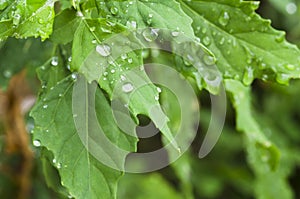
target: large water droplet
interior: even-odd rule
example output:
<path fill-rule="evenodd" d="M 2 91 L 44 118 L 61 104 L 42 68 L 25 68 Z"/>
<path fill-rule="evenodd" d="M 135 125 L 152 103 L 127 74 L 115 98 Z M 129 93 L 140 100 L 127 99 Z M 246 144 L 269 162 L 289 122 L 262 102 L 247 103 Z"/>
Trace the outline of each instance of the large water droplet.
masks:
<path fill-rule="evenodd" d="M 229 12 L 224 11 L 226 12 L 222 12 L 220 16 L 218 21 L 222 26 L 226 26 L 228 23 L 230 19 L 230 17 L 228 13 Z"/>
<path fill-rule="evenodd" d="M 52 57 L 51 61 L 51 65 L 56 66 L 58 65 L 58 58 L 59 57 L 56 56 Z"/>
<path fill-rule="evenodd" d="M 144 30 L 142 34 L 143 34 L 144 39 L 149 42 L 151 42 L 157 39 L 159 30 L 160 29 L 148 28 Z"/>
<path fill-rule="evenodd" d="M 253 82 L 254 78 L 254 70 L 250 67 L 246 67 L 243 77 L 243 83 L 248 86 L 249 85 Z"/>
<path fill-rule="evenodd" d="M 132 92 L 134 88 L 132 84 L 130 83 L 124 83 L 126 84 L 122 85 L 122 88 L 123 92 L 127 93 Z"/>
<path fill-rule="evenodd" d="M 111 51 L 111 49 L 109 45 L 105 44 L 101 44 L 96 46 L 96 50 L 101 56 L 106 57 L 110 55 Z"/>

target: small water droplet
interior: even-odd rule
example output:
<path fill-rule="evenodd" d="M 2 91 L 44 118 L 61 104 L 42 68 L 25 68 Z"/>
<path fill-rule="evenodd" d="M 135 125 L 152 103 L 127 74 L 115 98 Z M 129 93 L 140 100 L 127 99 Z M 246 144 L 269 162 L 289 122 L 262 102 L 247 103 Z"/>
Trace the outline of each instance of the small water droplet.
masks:
<path fill-rule="evenodd" d="M 222 26 L 226 26 L 228 23 L 230 19 L 230 17 L 228 13 L 229 12 L 224 11 L 226 12 L 222 12 L 218 20 L 218 21 Z"/>
<path fill-rule="evenodd" d="M 57 160 L 54 158 L 52 161 L 53 164 L 56 164 Z"/>
<path fill-rule="evenodd" d="M 96 48 L 96 50 L 101 56 L 106 57 L 110 55 L 111 51 L 111 49 L 109 45 L 105 44 L 100 44 L 102 45 L 97 45 Z"/>
<path fill-rule="evenodd" d="M 59 169 L 61 168 L 61 163 L 57 163 L 56 167 Z"/>
<path fill-rule="evenodd" d="M 96 28 L 93 26 L 94 27 L 90 27 L 90 31 L 93 32 L 94 32 Z"/>
<path fill-rule="evenodd" d="M 214 65 L 215 64 L 215 60 L 213 56 L 209 55 L 204 55 L 203 58 L 204 63 L 209 66 Z"/>
<path fill-rule="evenodd" d="M 71 77 L 73 80 L 77 80 L 77 74 L 73 73 L 71 76 Z"/>
<path fill-rule="evenodd" d="M 134 88 L 132 84 L 130 83 L 124 83 L 126 84 L 122 85 L 122 88 L 123 92 L 127 93 L 132 92 Z"/>
<path fill-rule="evenodd" d="M 48 108 L 48 105 L 44 104 L 46 105 L 43 105 L 43 108 L 46 109 Z"/>
<path fill-rule="evenodd" d="M 122 54 L 121 57 L 122 60 L 126 60 L 127 58 L 127 54 Z"/>
<path fill-rule="evenodd" d="M 59 57 L 56 56 L 52 57 L 51 61 L 51 65 L 56 66 L 58 65 L 58 58 Z"/>
<path fill-rule="evenodd" d="M 130 29 L 136 29 L 137 27 L 137 22 L 134 20 L 129 20 L 126 22 L 126 26 Z"/>
<path fill-rule="evenodd" d="M 161 93 L 162 91 L 160 87 L 155 88 L 157 89 L 158 93 Z"/>
<path fill-rule="evenodd" d="M 40 147 L 41 146 L 41 142 L 38 140 L 33 140 L 33 145 L 36 147 Z"/>
<path fill-rule="evenodd" d="M 125 81 L 126 79 L 127 78 L 123 75 L 120 76 L 120 77 L 122 81 Z"/>
<path fill-rule="evenodd" d="M 282 73 L 278 73 L 276 76 L 276 81 L 281 84 L 288 85 L 290 78 L 291 77 L 287 74 Z"/>
<path fill-rule="evenodd" d="M 204 45 L 209 46 L 211 43 L 211 41 L 209 37 L 207 36 L 202 39 L 204 40 L 202 40 Z"/>
<path fill-rule="evenodd" d="M 179 30 L 174 30 L 176 31 L 172 31 L 171 34 L 173 37 L 178 37 L 180 34 Z"/>
<path fill-rule="evenodd" d="M 133 63 L 133 59 L 131 58 L 129 58 L 128 61 L 128 63 L 131 63 L 129 64 Z"/>
<path fill-rule="evenodd" d="M 112 6 L 110 9 L 110 11 L 113 15 L 117 15 L 119 10 L 118 9 L 116 6 Z"/>
<path fill-rule="evenodd" d="M 225 43 L 225 39 L 226 38 L 222 37 L 219 43 L 221 45 L 223 45 Z"/>
<path fill-rule="evenodd" d="M 18 25 L 20 23 L 21 15 L 19 14 L 15 14 L 13 17 L 13 23 L 14 25 Z"/>
<path fill-rule="evenodd" d="M 253 82 L 254 78 L 254 72 L 253 68 L 249 67 L 246 67 L 243 77 L 243 83 L 248 86 L 249 85 Z"/>
<path fill-rule="evenodd" d="M 155 96 L 154 98 L 157 102 L 159 100 L 159 96 Z"/>
<path fill-rule="evenodd" d="M 285 32 L 280 32 L 280 34 L 276 36 L 275 41 L 279 43 L 283 42 L 285 38 Z"/>
<path fill-rule="evenodd" d="M 113 74 L 116 72 L 115 69 L 111 69 L 110 73 L 111 72 Z"/>
<path fill-rule="evenodd" d="M 289 64 L 285 64 L 284 67 L 288 70 L 292 71 L 295 70 L 296 66 L 295 68 L 295 65 Z"/>
<path fill-rule="evenodd" d="M 148 28 L 144 30 L 142 34 L 143 36 L 146 41 L 151 42 L 157 39 L 159 30 L 160 29 Z"/>

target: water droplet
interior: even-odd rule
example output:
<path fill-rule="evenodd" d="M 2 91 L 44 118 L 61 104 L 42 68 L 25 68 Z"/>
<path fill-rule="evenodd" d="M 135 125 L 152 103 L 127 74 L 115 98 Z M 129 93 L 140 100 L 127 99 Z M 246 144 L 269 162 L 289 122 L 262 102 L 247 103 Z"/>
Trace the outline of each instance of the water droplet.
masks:
<path fill-rule="evenodd" d="M 38 140 L 33 140 L 33 145 L 37 147 L 40 147 L 41 146 L 41 142 Z"/>
<path fill-rule="evenodd" d="M 220 16 L 218 21 L 222 26 L 226 26 L 228 23 L 230 19 L 230 17 L 228 13 L 229 12 L 224 11 L 226 12 L 222 12 Z"/>
<path fill-rule="evenodd" d="M 61 163 L 57 163 L 56 167 L 59 169 L 61 168 Z"/>
<path fill-rule="evenodd" d="M 297 9 L 297 5 L 293 2 L 291 2 L 287 4 L 285 8 L 287 13 L 291 15 L 296 13 L 298 8 Z"/>
<path fill-rule="evenodd" d="M 126 26 L 130 29 L 136 29 L 137 27 L 137 22 L 134 20 L 129 20 L 126 22 Z"/>
<path fill-rule="evenodd" d="M 110 55 L 111 51 L 111 49 L 109 45 L 105 44 L 100 44 L 102 45 L 97 45 L 96 48 L 96 50 L 101 56 L 106 57 Z"/>
<path fill-rule="evenodd" d="M 282 73 L 278 73 L 276 76 L 276 81 L 281 84 L 288 85 L 290 78 L 291 77 L 287 74 Z"/>
<path fill-rule="evenodd" d="M 248 86 L 249 85 L 253 82 L 254 78 L 254 72 L 253 68 L 249 67 L 246 67 L 243 77 L 243 83 Z"/>
<path fill-rule="evenodd" d="M 226 38 L 222 37 L 219 43 L 221 45 L 223 45 L 225 41 L 225 39 Z"/>
<path fill-rule="evenodd" d="M 73 118 L 76 118 L 78 115 L 77 114 L 73 114 Z"/>
<path fill-rule="evenodd" d="M 80 11 L 79 11 L 75 14 L 79 17 L 83 17 L 84 16 L 82 12 Z"/>
<path fill-rule="evenodd" d="M 48 105 L 43 105 L 43 108 L 46 109 L 48 108 Z"/>
<path fill-rule="evenodd" d="M 203 38 L 203 44 L 207 46 L 209 46 L 211 42 L 210 38 L 207 36 Z"/>
<path fill-rule="evenodd" d="M 111 69 L 111 72 L 112 74 L 115 73 L 115 69 Z"/>
<path fill-rule="evenodd" d="M 157 39 L 158 35 L 158 33 L 159 29 L 149 28 L 148 28 L 144 30 L 142 34 L 143 34 L 144 39 L 149 42 L 151 42 Z"/>
<path fill-rule="evenodd" d="M 203 58 L 204 63 L 209 66 L 214 65 L 215 64 L 215 60 L 213 56 L 209 55 L 204 55 Z"/>
<path fill-rule="evenodd" d="M 126 60 L 127 58 L 127 54 L 122 54 L 121 57 L 121 59 Z"/>
<path fill-rule="evenodd" d="M 56 56 L 52 57 L 51 61 L 51 65 L 56 66 L 58 65 L 58 58 L 59 57 Z"/>
<path fill-rule="evenodd" d="M 54 158 L 52 161 L 53 164 L 56 164 L 57 160 Z"/>
<path fill-rule="evenodd" d="M 133 63 L 133 59 L 131 58 L 129 58 L 128 61 L 128 63 L 131 63 L 129 64 Z"/>
<path fill-rule="evenodd" d="M 275 41 L 279 43 L 283 42 L 285 38 L 285 32 L 280 32 L 280 34 L 276 36 Z"/>
<path fill-rule="evenodd" d="M 93 32 L 94 32 L 96 28 L 93 26 L 94 27 L 90 27 L 90 31 Z"/>
<path fill-rule="evenodd" d="M 127 93 L 132 92 L 134 88 L 132 84 L 130 83 L 124 83 L 126 84 L 122 85 L 122 88 L 123 92 Z"/>
<path fill-rule="evenodd" d="M 13 18 L 13 23 L 14 25 L 18 25 L 20 23 L 21 15 L 19 14 L 15 14 Z"/>
<path fill-rule="evenodd" d="M 123 75 L 120 76 L 120 77 L 122 81 L 125 81 L 126 79 L 127 78 Z"/>
<path fill-rule="evenodd" d="M 295 70 L 296 66 L 295 68 L 295 65 L 290 64 L 287 64 L 283 66 L 288 70 L 292 71 Z"/>
<path fill-rule="evenodd" d="M 77 79 L 77 74 L 73 73 L 71 76 L 72 79 L 75 80 Z"/>
<path fill-rule="evenodd" d="M 119 10 L 118 9 L 116 6 L 112 6 L 110 9 L 110 11 L 113 15 L 117 15 Z"/>
<path fill-rule="evenodd" d="M 156 88 L 159 93 L 163 92 L 162 91 L 160 87 L 158 87 Z"/>
<path fill-rule="evenodd" d="M 154 98 L 157 102 L 159 100 L 159 96 L 155 96 Z"/>
<path fill-rule="evenodd" d="M 181 33 L 177 30 L 173 31 L 172 30 L 171 35 L 174 37 L 178 37 L 180 34 Z"/>

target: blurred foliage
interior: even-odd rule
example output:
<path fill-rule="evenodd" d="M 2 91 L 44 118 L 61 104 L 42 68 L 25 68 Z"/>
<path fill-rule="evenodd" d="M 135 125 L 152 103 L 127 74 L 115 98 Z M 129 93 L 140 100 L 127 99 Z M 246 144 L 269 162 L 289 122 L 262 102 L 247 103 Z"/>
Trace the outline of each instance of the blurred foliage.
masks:
<path fill-rule="evenodd" d="M 146 174 L 125 174 L 119 182 L 118 199 L 151 199 L 158 198 L 183 199 L 242 198 L 281 199 L 300 198 L 300 91 L 300 80 L 292 80 L 288 86 L 279 85 L 270 81 L 254 80 L 252 85 L 243 90 L 243 86 L 233 89 L 241 89 L 248 95 L 247 102 L 250 106 L 242 109 L 247 109 L 254 119 L 245 126 L 237 129 L 238 123 L 238 117 L 247 118 L 247 114 L 238 115 L 238 108 L 229 102 L 224 130 L 217 144 L 211 153 L 203 159 L 199 159 L 197 155 L 209 124 L 210 112 L 209 93 L 205 90 L 197 91 L 201 105 L 201 114 L 200 127 L 196 138 L 190 150 L 183 155 L 177 162 L 159 171 Z M 7 88 L 10 77 L 20 72 L 24 67 L 27 71 L 27 80 L 33 94 L 37 97 L 40 84 L 34 75 L 38 66 L 47 65 L 52 61 L 53 56 L 57 57 L 60 63 L 70 68 L 70 61 L 71 48 L 69 42 L 73 38 L 67 38 L 68 42 L 51 38 L 42 43 L 39 39 L 18 39 L 10 38 L 0 43 L 0 85 L 3 91 Z M 53 154 L 45 148 L 29 145 L 35 154 L 31 174 L 30 194 L 28 198 L 36 199 L 61 198 L 71 198 L 66 187 L 62 186 L 61 179 Z M 272 26 L 277 29 L 286 31 L 287 39 L 300 47 L 300 0 L 263 0 L 258 11 L 261 16 L 272 20 Z M 22 160 L 22 154 L 8 154 L 5 149 L 5 125 L 0 121 L 0 198 L 16 198 L 19 187 L 15 178 Z M 260 131 L 264 133 L 266 140 L 270 140 L 277 147 L 280 154 L 277 161 L 277 151 L 274 152 L 276 160 L 268 159 L 268 151 L 262 151 L 260 160 L 252 160 L 257 151 L 249 146 L 249 138 L 252 132 L 240 133 L 256 127 L 256 125 L 260 127 Z M 78 25 L 74 11 L 70 9 L 58 16 L 64 21 L 63 15 L 74 18 L 67 28 L 73 31 Z M 169 92 L 164 92 L 165 96 L 161 97 L 161 104 L 172 103 L 177 104 L 176 100 Z M 59 74 L 50 77 L 46 76 L 40 79 L 47 79 L 49 84 L 55 85 L 61 71 L 50 69 L 53 74 Z M 273 165 L 277 164 L 276 168 L 263 167 L 257 163 L 265 161 Z M 30 132 L 33 124 L 32 118 L 27 116 L 25 121 Z M 179 110 L 164 110 L 174 116 L 173 121 L 180 120 L 174 112 Z M 62 1 L 62 9 L 66 9 L 72 5 L 67 1 Z M 162 59 L 156 56 L 156 62 L 171 61 L 165 58 L 161 52 Z M 195 88 L 200 87 L 195 80 L 190 80 Z M 64 35 L 63 32 L 54 31 L 53 35 Z M 193 71 L 184 71 L 184 75 L 189 76 Z M 62 45 L 55 45 L 50 42 L 64 43 Z M 54 25 L 58 27 L 62 25 L 56 21 Z M 0 119 L 4 118 L 0 113 Z M 2 1 L 0 0 L 0 11 Z M 44 40 L 47 35 L 43 35 Z"/>

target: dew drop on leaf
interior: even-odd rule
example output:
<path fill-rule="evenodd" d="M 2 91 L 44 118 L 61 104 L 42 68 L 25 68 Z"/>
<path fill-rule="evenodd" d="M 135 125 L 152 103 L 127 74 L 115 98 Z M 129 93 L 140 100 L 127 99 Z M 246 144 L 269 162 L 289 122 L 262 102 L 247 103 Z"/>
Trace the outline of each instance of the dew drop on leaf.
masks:
<path fill-rule="evenodd" d="M 180 33 L 178 30 L 174 30 L 176 31 L 172 31 L 171 34 L 173 37 L 178 37 Z"/>
<path fill-rule="evenodd" d="M 142 34 L 145 40 L 149 42 L 155 41 L 157 39 L 158 35 L 158 33 L 159 29 L 149 28 L 148 28 L 144 30 Z"/>
<path fill-rule="evenodd" d="M 213 56 L 208 55 L 204 55 L 203 58 L 204 63 L 209 66 L 214 65 L 215 64 L 215 60 Z"/>
<path fill-rule="evenodd" d="M 297 5 L 293 2 L 291 2 L 287 4 L 285 8 L 287 12 L 287 13 L 291 15 L 296 13 L 297 11 Z"/>
<path fill-rule="evenodd" d="M 37 147 L 40 147 L 41 145 L 40 141 L 38 140 L 33 140 L 33 145 Z"/>
<path fill-rule="evenodd" d="M 207 46 L 209 46 L 211 43 L 211 39 L 207 36 L 203 38 L 203 44 Z"/>
<path fill-rule="evenodd" d="M 290 64 L 287 64 L 283 66 L 288 70 L 292 71 L 295 70 L 295 65 Z"/>
<path fill-rule="evenodd" d="M 249 85 L 253 82 L 254 76 L 254 72 L 252 68 L 250 67 L 246 67 L 243 77 L 243 83 L 248 86 Z"/>
<path fill-rule="evenodd" d="M 229 12 L 224 11 L 226 12 L 222 12 L 218 20 L 218 22 L 221 24 L 219 25 L 226 26 L 227 25 L 230 19 L 230 17 L 228 13 Z"/>
<path fill-rule="evenodd" d="M 48 105 L 46 104 L 42 106 L 44 107 L 42 108 L 47 109 L 48 107 Z"/>
<path fill-rule="evenodd" d="M 132 84 L 130 83 L 124 83 L 126 84 L 122 85 L 122 91 L 126 93 L 132 92 L 134 88 Z"/>
<path fill-rule="evenodd" d="M 290 78 L 291 77 L 287 74 L 282 73 L 278 73 L 276 76 L 276 81 L 281 84 L 288 85 Z"/>
<path fill-rule="evenodd" d="M 126 60 L 127 58 L 127 54 L 122 54 L 121 57 L 122 60 Z"/>
<path fill-rule="evenodd" d="M 58 64 L 58 58 L 59 57 L 55 56 L 53 58 L 52 56 L 51 63 L 52 66 L 57 66 Z"/>
<path fill-rule="evenodd" d="M 116 6 L 112 6 L 110 10 L 110 11 L 113 15 L 117 15 L 119 10 L 118 9 Z"/>
<path fill-rule="evenodd" d="M 96 48 L 96 50 L 101 56 L 106 57 L 110 55 L 111 51 L 111 49 L 109 45 L 105 44 L 100 44 L 102 45 L 97 45 Z"/>
<path fill-rule="evenodd" d="M 19 14 L 15 14 L 13 18 L 13 23 L 14 25 L 18 25 L 20 23 L 21 15 Z"/>
<path fill-rule="evenodd" d="M 129 58 L 128 61 L 128 63 L 131 63 L 129 64 L 133 63 L 133 59 L 131 58 Z"/>

